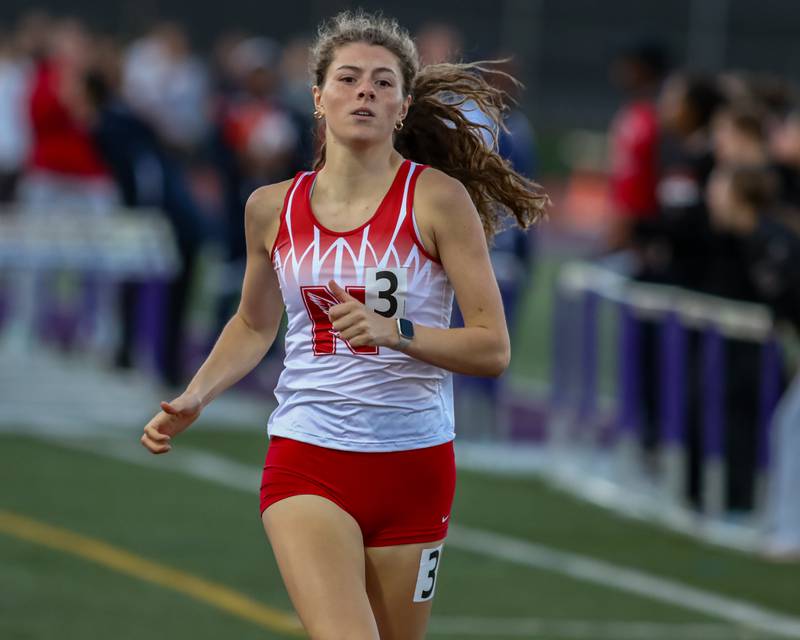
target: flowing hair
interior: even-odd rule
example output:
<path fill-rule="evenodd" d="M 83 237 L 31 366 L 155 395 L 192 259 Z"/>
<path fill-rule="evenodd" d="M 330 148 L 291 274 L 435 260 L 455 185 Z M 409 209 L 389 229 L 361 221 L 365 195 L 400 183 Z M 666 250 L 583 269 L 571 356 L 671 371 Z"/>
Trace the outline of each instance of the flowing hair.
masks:
<path fill-rule="evenodd" d="M 402 74 L 404 95 L 412 95 L 412 101 L 401 130 L 395 133 L 394 146 L 401 155 L 440 170 L 463 183 L 479 213 L 488 240 L 504 228 L 504 218 L 512 216 L 518 226 L 525 229 L 545 216 L 551 201 L 540 185 L 515 171 L 497 152 L 497 138 L 500 128 L 504 130 L 503 117 L 508 108 L 508 95 L 488 82 L 487 77 L 493 74 L 502 75 L 518 84 L 512 77 L 490 67 L 494 62 L 470 63 L 442 63 L 420 67 L 416 46 L 408 33 L 395 20 L 361 11 L 344 11 L 322 24 L 311 50 L 311 73 L 316 85 L 322 88 L 328 68 L 338 47 L 355 42 L 385 47 L 397 57 Z M 322 168 L 325 161 L 324 124 L 318 130 L 320 144 L 314 169 Z M 490 120 L 486 123 L 473 122 L 465 113 L 481 113 Z M 491 146 L 484 141 L 487 136 L 492 140 Z"/>

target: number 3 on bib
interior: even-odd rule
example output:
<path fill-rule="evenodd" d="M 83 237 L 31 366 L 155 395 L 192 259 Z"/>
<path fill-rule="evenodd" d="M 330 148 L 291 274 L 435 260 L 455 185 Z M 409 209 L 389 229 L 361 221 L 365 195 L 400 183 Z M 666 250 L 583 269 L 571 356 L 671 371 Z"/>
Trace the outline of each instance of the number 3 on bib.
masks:
<path fill-rule="evenodd" d="M 430 549 L 422 549 L 418 574 L 413 600 L 415 602 L 424 602 L 430 600 L 434 597 L 438 571 L 443 545 Z"/>
<path fill-rule="evenodd" d="M 365 288 L 366 292 L 365 301 L 366 306 L 382 316 L 389 318 L 399 318 L 405 316 L 405 305 L 407 294 L 407 268 L 366 268 L 365 273 Z"/>

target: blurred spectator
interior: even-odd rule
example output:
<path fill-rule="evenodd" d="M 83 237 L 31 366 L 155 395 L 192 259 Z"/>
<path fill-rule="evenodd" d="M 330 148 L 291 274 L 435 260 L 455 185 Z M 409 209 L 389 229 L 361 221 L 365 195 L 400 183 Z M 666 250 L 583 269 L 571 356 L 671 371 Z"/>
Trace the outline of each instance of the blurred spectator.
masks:
<path fill-rule="evenodd" d="M 298 113 L 308 115 L 307 129 L 312 127 L 313 100 L 311 94 L 309 75 L 309 53 L 311 44 L 309 40 L 303 37 L 296 37 L 289 40 L 284 47 L 280 63 L 282 79 L 282 88 L 281 93 L 284 103 Z"/>
<path fill-rule="evenodd" d="M 239 154 L 240 165 L 246 175 L 255 179 L 270 181 L 285 178 L 299 142 L 300 133 L 289 110 L 279 97 L 280 79 L 278 72 L 280 49 L 276 42 L 266 38 L 250 38 L 238 44 L 231 52 L 233 67 L 237 75 L 239 89 L 223 107 L 222 123 L 224 140 Z"/>
<path fill-rule="evenodd" d="M 775 126 L 770 137 L 769 146 L 779 178 L 780 198 L 787 216 L 787 222 L 795 228 L 800 230 L 800 111 L 794 110 L 787 113 Z"/>
<path fill-rule="evenodd" d="M 754 104 L 740 103 L 734 103 L 719 110 L 713 119 L 712 132 L 715 162 L 725 164 L 739 164 L 764 165 L 768 163 L 767 127 L 765 114 Z"/>
<path fill-rule="evenodd" d="M 779 203 L 778 177 L 764 165 L 722 165 L 714 170 L 708 189 L 708 200 L 714 226 L 742 239 L 744 251 L 740 256 L 744 259 L 749 278 L 756 295 L 755 299 L 770 306 L 778 317 L 787 320 L 800 330 L 800 236 L 774 216 Z"/>
<path fill-rule="evenodd" d="M 262 185 L 287 179 L 309 164 L 311 144 L 308 114 L 298 114 L 284 104 L 279 93 L 281 87 L 278 69 L 280 50 L 278 44 L 267 38 L 255 37 L 243 40 L 229 49 L 224 66 L 232 76 L 223 83 L 233 88 L 218 104 L 213 139 L 214 155 L 223 180 L 226 231 L 225 235 L 226 269 L 222 281 L 217 322 L 220 327 L 228 320 L 237 303 L 246 254 L 243 210 L 246 201 L 252 191 Z"/>
<path fill-rule="evenodd" d="M 800 331 L 800 236 L 776 220 L 773 214 L 778 204 L 778 183 L 774 174 L 762 166 L 725 166 L 715 170 L 709 185 L 708 200 L 714 224 L 742 238 L 746 249 L 743 255 L 753 285 L 761 301 L 771 307 L 777 317 L 789 321 Z M 796 498 L 800 483 L 800 374 L 796 374 L 794 383 L 782 398 L 773 418 L 771 447 L 773 465 L 767 509 L 768 536 L 766 546 L 767 553 L 777 558 L 800 558 L 800 501 Z"/>
<path fill-rule="evenodd" d="M 83 88 L 83 79 L 91 60 L 92 50 L 90 37 L 79 23 L 72 21 L 63 21 L 54 25 L 45 57 L 39 61 L 35 69 L 30 98 L 30 112 L 32 131 L 32 144 L 29 168 L 20 185 L 20 197 L 23 204 L 33 209 L 50 207 L 55 204 L 63 208 L 76 208 L 87 212 L 104 213 L 116 202 L 116 192 L 107 170 L 88 131 L 86 124 L 88 109 Z"/>
<path fill-rule="evenodd" d="M 117 191 L 87 127 L 88 109 L 83 83 L 92 55 L 92 40 L 82 25 L 74 20 L 61 20 L 50 27 L 41 57 L 36 61 L 29 100 L 29 114 L 31 126 L 31 148 L 26 170 L 19 182 L 17 196 L 24 214 L 29 216 L 56 211 L 73 211 L 87 216 L 107 214 L 117 202 Z M 52 287 L 42 287 L 33 271 L 22 271 L 14 281 L 11 296 L 12 314 L 3 338 L 13 349 L 28 350 L 39 320 L 39 308 L 48 303 Z M 92 276 L 85 276 L 81 293 L 83 300 L 74 304 L 80 311 L 76 337 L 87 346 L 102 347 L 110 332 L 104 307 L 110 302 L 107 289 L 99 285 Z"/>
<path fill-rule="evenodd" d="M 667 283 L 694 288 L 704 273 L 710 229 L 703 197 L 706 182 L 713 166 L 710 126 L 713 115 L 723 102 L 723 97 L 712 78 L 675 73 L 668 78 L 663 87 L 659 99 L 659 121 L 664 130 L 660 148 L 660 173 L 657 188 L 658 216 L 651 220 L 643 220 L 637 225 L 636 244 L 641 263 L 638 277 L 643 280 Z"/>
<path fill-rule="evenodd" d="M 186 35 L 181 26 L 173 23 L 161 23 L 152 29 L 149 34 L 133 43 L 128 51 L 123 73 L 123 94 L 128 102 L 137 112 L 154 126 L 163 140 L 173 147 L 187 152 L 193 150 L 204 141 L 209 129 L 209 89 L 206 71 L 202 63 L 192 55 Z"/>
<path fill-rule="evenodd" d="M 463 51 L 463 35 L 454 27 L 445 23 L 430 22 L 423 25 L 419 30 L 415 38 L 420 59 L 421 66 L 446 62 L 460 61 Z"/>
<path fill-rule="evenodd" d="M 299 134 L 298 142 L 294 157 L 295 169 L 300 170 L 311 166 L 316 151 L 314 144 L 315 122 L 312 114 L 314 110 L 309 75 L 310 42 L 306 38 L 300 37 L 295 37 L 288 42 L 283 50 L 280 63 L 281 76 L 280 101 L 290 111 Z"/>
<path fill-rule="evenodd" d="M 656 216 L 637 219 L 634 229 L 633 247 L 638 263 L 634 276 L 642 281 L 677 285 L 697 290 L 706 279 L 712 232 L 704 200 L 705 186 L 714 161 L 710 127 L 713 116 L 724 100 L 713 78 L 676 72 L 666 78 L 658 98 L 658 121 L 661 129 L 656 192 Z M 641 435 L 647 461 L 652 464 L 660 436 L 659 324 L 643 318 L 640 322 L 640 368 L 643 373 L 641 384 Z M 690 339 L 686 385 L 687 408 L 686 427 L 689 464 L 689 494 L 695 503 L 699 502 L 700 491 L 702 372 L 700 364 L 700 335 L 694 332 Z"/>
<path fill-rule="evenodd" d="M 50 33 L 54 25 L 54 20 L 44 11 L 34 10 L 25 14 L 20 18 L 13 35 L 19 54 L 32 61 L 37 61 L 46 56 L 49 44 Z"/>
<path fill-rule="evenodd" d="M 612 81 L 623 93 L 625 102 L 613 119 L 610 131 L 610 184 L 613 218 L 610 225 L 608 243 L 611 250 L 629 247 L 634 222 L 655 216 L 657 211 L 656 187 L 658 178 L 658 155 L 659 129 L 656 98 L 668 66 L 666 51 L 657 43 L 643 42 L 623 50 L 617 57 L 612 66 Z"/>
<path fill-rule="evenodd" d="M 210 80 L 213 92 L 212 109 L 212 118 L 214 114 L 214 104 L 221 98 L 226 98 L 238 91 L 238 72 L 232 52 L 237 46 L 247 38 L 245 33 L 233 30 L 224 32 L 215 39 L 212 49 L 211 76 Z"/>
<path fill-rule="evenodd" d="M 785 115 L 797 101 L 798 97 L 796 90 L 792 84 L 785 78 L 762 73 L 755 74 L 741 71 L 725 71 L 718 75 L 718 83 L 725 95 L 727 101 L 731 103 L 756 104 L 764 113 L 765 117 L 769 119 Z"/>
<path fill-rule="evenodd" d="M 775 225 L 772 220 L 776 204 L 776 182 L 763 157 L 761 163 L 752 163 L 753 148 L 751 144 L 728 150 L 740 161 L 735 164 L 720 164 L 714 171 L 708 186 L 708 201 L 712 223 L 712 231 L 707 248 L 707 263 L 702 288 L 707 292 L 722 297 L 752 302 L 778 303 L 779 293 L 770 294 L 765 282 L 783 272 L 782 279 L 792 273 L 772 258 L 768 247 L 776 248 L 790 239 L 784 228 Z M 757 458 L 757 429 L 759 421 L 759 378 L 762 353 L 760 344 L 744 338 L 726 338 L 725 343 L 725 448 L 728 467 L 728 506 L 733 509 L 751 509 L 753 504 Z M 755 235 L 756 221 L 762 219 L 759 232 Z M 702 395 L 704 387 L 701 381 L 697 393 Z"/>
<path fill-rule="evenodd" d="M 177 386 L 184 381 L 183 360 L 187 334 L 186 325 L 189 296 L 199 249 L 206 235 L 204 219 L 189 189 L 184 173 L 151 126 L 128 107 L 119 95 L 119 65 L 113 63 L 121 58 L 111 45 L 104 48 L 102 59 L 105 63 L 87 76 L 86 85 L 92 119 L 94 137 L 119 187 L 124 204 L 128 207 L 155 207 L 164 211 L 173 228 L 182 262 L 181 272 L 169 283 L 160 319 L 161 336 L 157 348 L 158 369 L 166 385 Z M 143 288 L 140 283 L 123 283 L 121 294 L 121 334 L 115 357 L 116 365 L 125 368 L 132 366 L 135 358 L 137 309 L 141 305 Z"/>
<path fill-rule="evenodd" d="M 765 113 L 751 103 L 733 103 L 720 108 L 712 118 L 712 138 L 713 158 L 716 167 L 735 166 L 765 168 L 769 162 Z M 705 249 L 705 267 L 702 273 L 697 273 L 695 287 L 712 294 L 733 299 L 756 301 L 758 297 L 750 279 L 742 254 L 745 250 L 740 236 L 724 225 L 714 224 L 711 229 Z"/>

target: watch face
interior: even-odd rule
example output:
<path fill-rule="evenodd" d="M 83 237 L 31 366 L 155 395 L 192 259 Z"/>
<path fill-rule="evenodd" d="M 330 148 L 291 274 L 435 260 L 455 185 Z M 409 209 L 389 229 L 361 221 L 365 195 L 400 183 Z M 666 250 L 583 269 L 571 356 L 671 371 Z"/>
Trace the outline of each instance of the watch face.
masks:
<path fill-rule="evenodd" d="M 411 339 L 414 337 L 414 330 L 413 323 L 405 318 L 401 318 L 399 321 L 399 332 L 404 338 Z"/>

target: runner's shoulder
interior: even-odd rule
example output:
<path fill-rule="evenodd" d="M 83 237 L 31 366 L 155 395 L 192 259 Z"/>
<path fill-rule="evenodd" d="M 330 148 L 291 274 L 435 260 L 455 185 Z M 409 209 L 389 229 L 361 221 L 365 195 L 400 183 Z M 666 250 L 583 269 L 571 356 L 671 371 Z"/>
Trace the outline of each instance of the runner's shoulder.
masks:
<path fill-rule="evenodd" d="M 247 224 L 262 228 L 272 226 L 279 218 L 285 197 L 293 181 L 287 180 L 276 183 L 262 186 L 254 190 L 248 198 L 245 208 L 245 215 Z"/>

